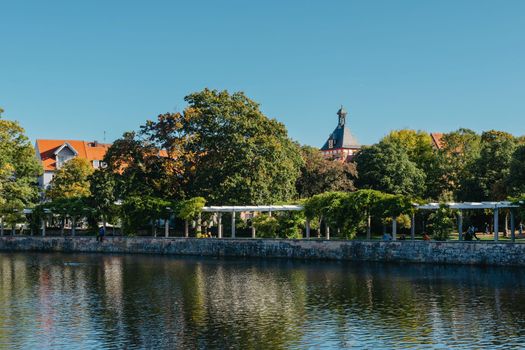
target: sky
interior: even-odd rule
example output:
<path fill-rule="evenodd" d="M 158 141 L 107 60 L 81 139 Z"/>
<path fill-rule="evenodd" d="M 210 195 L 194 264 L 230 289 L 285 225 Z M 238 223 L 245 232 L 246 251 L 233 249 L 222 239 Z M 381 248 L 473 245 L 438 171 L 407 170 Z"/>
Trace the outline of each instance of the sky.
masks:
<path fill-rule="evenodd" d="M 39 138 L 102 140 L 110 142 L 161 113 L 181 111 L 185 108 L 184 95 L 207 88 L 243 92 L 260 104 L 263 113 L 285 124 L 292 138 L 302 143 L 320 147 L 337 124 L 336 110 L 343 104 L 348 111 L 347 123 L 362 144 L 372 144 L 393 129 L 410 128 L 443 133 L 463 126 L 478 131 L 496 129 L 525 135 L 525 0 L 456 0 L 266 1 L 134 1 L 86 0 L 82 1 L 0 0 L 0 106 L 6 110 L 2 118 L 18 120 L 32 140 Z"/>

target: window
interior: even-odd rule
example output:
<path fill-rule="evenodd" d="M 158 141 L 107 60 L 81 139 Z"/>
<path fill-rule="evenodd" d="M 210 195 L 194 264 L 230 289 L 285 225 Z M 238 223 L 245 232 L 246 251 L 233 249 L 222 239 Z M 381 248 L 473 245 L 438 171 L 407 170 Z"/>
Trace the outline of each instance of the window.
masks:
<path fill-rule="evenodd" d="M 333 139 L 329 139 L 328 142 L 328 148 L 330 148 L 330 149 L 334 147 L 334 141 Z"/>
<path fill-rule="evenodd" d="M 99 160 L 93 160 L 93 166 L 95 169 L 99 168 L 100 164 Z"/>
<path fill-rule="evenodd" d="M 57 159 L 56 163 L 56 167 L 59 169 L 60 168 L 68 161 L 73 158 L 73 156 L 67 155 L 57 155 L 56 159 Z"/>

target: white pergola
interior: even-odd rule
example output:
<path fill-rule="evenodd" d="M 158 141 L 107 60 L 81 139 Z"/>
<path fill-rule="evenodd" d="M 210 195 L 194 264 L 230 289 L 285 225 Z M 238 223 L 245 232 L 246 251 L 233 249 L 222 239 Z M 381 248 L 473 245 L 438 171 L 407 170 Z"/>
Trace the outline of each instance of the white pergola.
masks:
<path fill-rule="evenodd" d="M 492 209 L 494 213 L 494 241 L 498 241 L 499 237 L 499 209 L 510 209 L 519 207 L 520 206 L 508 201 L 501 201 L 499 202 L 462 202 L 458 203 L 452 202 L 440 204 L 441 203 L 430 203 L 419 205 L 415 205 L 416 208 L 422 210 L 435 210 L 439 209 L 441 205 L 445 205 L 449 208 L 458 210 L 458 236 L 459 240 L 462 240 L 463 225 L 462 212 L 464 210 Z M 510 210 L 510 225 L 512 242 L 515 240 L 515 219 L 513 210 Z"/>
<path fill-rule="evenodd" d="M 236 213 L 239 212 L 268 212 L 270 217 L 272 212 L 279 211 L 300 211 L 304 209 L 304 206 L 294 205 L 269 205 L 265 206 L 208 206 L 202 208 L 202 212 L 215 213 L 218 215 L 218 238 L 222 238 L 223 234 L 222 221 L 222 213 L 232 213 L 231 230 L 231 237 L 235 239 L 235 227 Z M 306 227 L 307 238 L 309 238 L 309 233 L 310 233 L 308 221 Z M 256 228 L 252 227 L 252 238 L 256 237 L 255 229 Z"/>

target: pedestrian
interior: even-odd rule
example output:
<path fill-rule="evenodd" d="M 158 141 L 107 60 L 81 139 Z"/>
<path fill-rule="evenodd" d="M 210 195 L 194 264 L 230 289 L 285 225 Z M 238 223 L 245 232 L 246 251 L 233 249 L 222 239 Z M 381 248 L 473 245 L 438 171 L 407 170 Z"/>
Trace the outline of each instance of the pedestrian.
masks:
<path fill-rule="evenodd" d="M 104 226 L 101 226 L 99 229 L 97 237 L 97 241 L 99 242 L 103 242 L 104 240 L 105 232 L 106 234 Z"/>

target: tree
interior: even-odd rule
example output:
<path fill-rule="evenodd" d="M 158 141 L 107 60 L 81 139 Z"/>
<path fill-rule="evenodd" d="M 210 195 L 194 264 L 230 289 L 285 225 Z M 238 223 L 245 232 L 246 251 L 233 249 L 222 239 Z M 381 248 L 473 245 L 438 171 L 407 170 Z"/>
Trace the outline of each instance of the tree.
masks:
<path fill-rule="evenodd" d="M 441 141 L 441 147 L 438 154 L 439 158 L 439 176 L 440 181 L 436 184 L 443 196 L 456 198 L 461 197 L 461 193 L 467 192 L 463 187 L 465 184 L 464 180 L 471 176 L 470 172 L 473 165 L 479 157 L 481 146 L 481 137 L 472 130 L 462 128 L 457 130 L 443 135 Z"/>
<path fill-rule="evenodd" d="M 176 215 L 185 221 L 185 236 L 187 237 L 189 236 L 188 227 L 188 221 L 197 218 L 200 213 L 201 213 L 202 209 L 206 203 L 206 200 L 202 197 L 196 197 L 185 200 L 178 202 L 176 208 Z M 197 233 L 200 234 L 200 232 Z"/>
<path fill-rule="evenodd" d="M 413 162 L 418 168 L 424 172 L 425 176 L 425 191 L 421 196 L 427 198 L 436 198 L 440 196 L 439 189 L 438 154 L 433 145 L 432 138 L 427 132 L 408 129 L 396 130 L 389 133 L 383 140 L 383 141 L 392 143 L 402 148 L 406 151 L 409 160 Z"/>
<path fill-rule="evenodd" d="M 504 200 L 508 195 L 506 181 L 510 171 L 510 165 L 513 154 L 516 148 L 516 140 L 511 134 L 500 131 L 491 130 L 483 133 L 481 137 L 481 145 L 480 156 L 469 167 L 466 176 L 462 179 L 461 190 L 458 196 L 460 200 L 470 201 Z"/>
<path fill-rule="evenodd" d="M 300 172 L 302 161 L 299 148 L 288 136 L 285 126 L 274 119 L 269 119 L 261 112 L 257 103 L 247 97 L 241 92 L 230 94 L 226 91 L 206 90 L 189 95 L 185 99 L 189 104 L 184 113 L 184 130 L 188 143 L 185 150 L 195 156 L 195 167 L 188 172 L 188 195 L 193 196 L 203 196 L 212 204 L 265 204 L 290 200 L 296 195 L 295 184 Z"/>
<path fill-rule="evenodd" d="M 322 154 L 318 149 L 308 146 L 303 146 L 301 149 L 302 156 L 304 164 L 301 168 L 301 173 L 296 183 L 296 187 L 299 198 L 305 198 L 325 192 L 334 191 L 355 191 L 354 180 L 356 177 L 356 171 L 355 164 L 351 163 L 347 163 L 330 160 L 325 159 Z"/>
<path fill-rule="evenodd" d="M 399 194 L 414 197 L 420 197 L 424 195 L 425 185 L 425 174 L 415 163 L 410 160 L 405 149 L 390 141 L 382 141 L 377 144 L 365 148 L 358 153 L 355 158 L 358 174 L 357 184 L 358 188 L 373 189 L 384 192 L 394 194 Z"/>
<path fill-rule="evenodd" d="M 455 221 L 454 219 L 454 215 L 451 209 L 444 205 L 440 205 L 439 209 L 438 209 L 429 216 L 429 230 L 435 240 L 443 241 L 447 240 L 454 229 L 454 225 Z"/>
<path fill-rule="evenodd" d="M 508 194 L 512 196 L 517 196 L 525 194 L 525 145 L 519 145 L 513 154 L 511 160 L 509 167 L 509 173 L 506 180 Z"/>
<path fill-rule="evenodd" d="M 131 234 L 138 232 L 138 230 L 148 225 L 150 225 L 153 236 L 156 236 L 156 224 L 159 219 L 168 219 L 170 214 L 169 208 L 171 207 L 172 203 L 161 198 L 149 196 L 129 196 L 122 202 L 121 213 L 124 233 Z"/>
<path fill-rule="evenodd" d="M 55 200 L 61 198 L 73 198 L 88 197 L 90 194 L 90 189 L 89 176 L 93 173 L 93 169 L 87 160 L 82 158 L 74 158 L 65 163 L 61 168 L 57 170 L 53 178 L 50 183 L 50 188 L 46 191 L 46 196 L 52 200 Z"/>
<path fill-rule="evenodd" d="M 35 153 L 33 148 L 25 134 L 24 130 L 17 122 L 0 119 L 0 218 L 3 217 L 5 222 L 12 224 L 19 222 L 22 218 L 22 210 L 26 207 L 32 206 L 37 201 L 38 197 L 37 177 L 42 173 L 42 169 L 35 157 Z"/>
<path fill-rule="evenodd" d="M 105 168 L 96 170 L 89 178 L 90 188 L 91 195 L 88 200 L 91 208 L 93 208 L 97 221 L 101 219 L 105 228 L 107 221 L 114 223 L 118 212 L 116 203 L 117 199 L 115 195 L 115 189 L 116 185 L 114 175 Z"/>

